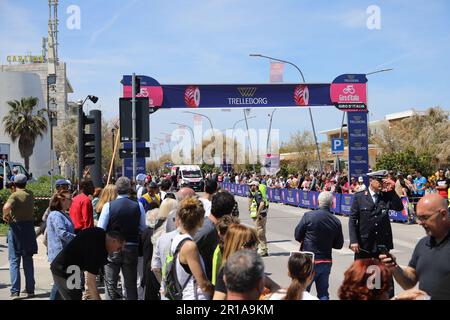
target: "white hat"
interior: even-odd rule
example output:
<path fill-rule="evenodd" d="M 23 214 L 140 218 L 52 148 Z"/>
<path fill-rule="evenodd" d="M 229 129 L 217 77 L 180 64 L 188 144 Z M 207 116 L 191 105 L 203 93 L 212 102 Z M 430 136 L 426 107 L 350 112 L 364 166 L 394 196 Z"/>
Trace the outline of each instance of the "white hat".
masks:
<path fill-rule="evenodd" d="M 358 179 L 358 182 L 364 182 L 364 180 L 362 176 L 361 175 Z"/>
<path fill-rule="evenodd" d="M 253 181 L 251 182 L 247 185 L 252 186 L 254 185 L 258 187 L 259 186 L 259 182 L 257 181 Z"/>

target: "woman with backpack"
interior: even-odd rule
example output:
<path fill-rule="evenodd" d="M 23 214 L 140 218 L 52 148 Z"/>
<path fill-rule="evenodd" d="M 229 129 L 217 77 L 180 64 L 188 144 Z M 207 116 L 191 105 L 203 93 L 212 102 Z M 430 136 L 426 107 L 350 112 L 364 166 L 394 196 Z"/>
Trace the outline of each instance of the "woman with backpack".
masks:
<path fill-rule="evenodd" d="M 55 194 L 50 203 L 50 212 L 47 219 L 47 223 L 46 232 L 47 236 L 48 260 L 51 263 L 56 257 L 67 245 L 75 237 L 74 226 L 70 217 L 67 213 L 72 203 L 72 198 L 70 192 L 66 190 L 63 190 Z M 50 296 L 50 300 L 58 300 L 58 289 L 54 283 Z"/>
<path fill-rule="evenodd" d="M 213 287 L 211 283 L 207 278 L 205 270 L 205 266 L 196 244 L 193 239 L 197 231 L 203 224 L 205 212 L 202 204 L 196 197 L 188 197 L 181 201 L 180 206 L 177 212 L 177 217 L 180 233 L 176 235 L 172 242 L 171 249 L 173 260 L 172 267 L 166 270 L 166 297 L 174 299 L 180 298 L 183 300 L 208 300 L 212 298 L 213 292 Z"/>

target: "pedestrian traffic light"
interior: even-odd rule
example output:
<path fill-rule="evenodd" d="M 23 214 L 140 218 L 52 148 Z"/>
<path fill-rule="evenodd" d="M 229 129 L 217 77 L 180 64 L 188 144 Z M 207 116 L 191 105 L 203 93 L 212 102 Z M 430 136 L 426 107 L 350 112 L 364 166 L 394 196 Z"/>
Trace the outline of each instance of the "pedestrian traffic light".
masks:
<path fill-rule="evenodd" d="M 80 180 L 84 178 L 83 173 L 86 166 L 93 166 L 92 170 L 89 170 L 92 179 L 96 187 L 101 186 L 101 114 L 101 110 L 92 110 L 87 117 L 80 106 L 78 112 L 78 135 L 79 139 L 78 144 L 78 177 Z M 90 127 L 89 133 L 86 131 L 86 127 Z"/>

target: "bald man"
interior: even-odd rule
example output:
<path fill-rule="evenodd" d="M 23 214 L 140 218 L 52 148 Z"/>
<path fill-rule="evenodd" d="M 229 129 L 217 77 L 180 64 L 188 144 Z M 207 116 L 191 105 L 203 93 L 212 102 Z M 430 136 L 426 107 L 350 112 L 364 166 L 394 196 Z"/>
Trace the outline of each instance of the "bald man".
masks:
<path fill-rule="evenodd" d="M 438 288 L 441 281 L 450 274 L 450 215 L 447 208 L 447 201 L 438 194 L 427 194 L 418 202 L 416 210 L 418 224 L 423 227 L 427 235 L 426 237 L 422 238 L 416 246 L 408 267 L 404 268 L 400 267 L 396 262 L 396 258 L 391 254 L 387 255 L 380 255 L 380 259 L 389 267 L 393 274 L 395 279 L 400 285 L 405 290 L 413 288 L 419 282 L 419 289 L 425 292 L 433 298 L 433 295 Z"/>

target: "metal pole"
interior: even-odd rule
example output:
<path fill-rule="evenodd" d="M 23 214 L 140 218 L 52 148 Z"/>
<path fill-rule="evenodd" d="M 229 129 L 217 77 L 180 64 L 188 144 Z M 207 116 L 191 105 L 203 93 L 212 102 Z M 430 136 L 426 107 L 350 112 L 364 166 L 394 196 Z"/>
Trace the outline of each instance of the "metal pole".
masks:
<path fill-rule="evenodd" d="M 3 189 L 6 189 L 6 182 L 7 178 L 6 169 L 6 159 L 3 159 Z"/>
<path fill-rule="evenodd" d="M 208 121 L 209 121 L 212 132 L 212 141 L 215 141 L 215 137 L 213 125 L 211 119 L 207 116 L 202 114 L 189 111 L 184 111 L 184 113 L 189 113 L 201 116 L 208 119 Z"/>
<path fill-rule="evenodd" d="M 115 130 L 116 129 L 112 128 L 112 153 L 113 151 L 112 159 L 113 159 L 111 164 L 112 168 L 112 173 L 115 179 L 115 169 L 114 164 L 115 146 Z M 107 183 L 108 185 L 110 180 L 111 174 L 111 170 L 110 170 Z"/>
<path fill-rule="evenodd" d="M 132 161 L 133 172 L 132 181 L 134 181 L 136 176 L 137 155 L 136 134 L 136 77 L 135 73 L 133 73 L 132 78 L 132 158 L 133 156 Z"/>
<path fill-rule="evenodd" d="M 345 118 L 345 114 L 347 113 L 343 112 L 342 123 L 341 121 L 340 137 L 342 140 L 343 133 L 343 129 Z M 339 156 L 340 155 L 336 154 L 337 164 L 337 170 L 340 171 L 341 171 Z M 345 141 L 344 144 L 345 146 Z"/>
<path fill-rule="evenodd" d="M 49 89 L 50 91 L 49 78 L 47 74 L 47 109 L 50 127 L 50 194 L 53 195 L 53 133 L 52 116 L 50 110 L 50 105 L 49 96 L 50 98 Z"/>
<path fill-rule="evenodd" d="M 244 115 L 246 126 L 247 131 L 247 135 L 249 142 L 250 153 L 253 154 L 252 146 L 250 137 L 249 132 L 247 117 L 246 113 L 246 109 L 242 110 L 244 111 Z M 253 162 L 253 172 L 256 173 L 255 165 Z M 250 161 L 250 156 L 249 159 Z"/>
<path fill-rule="evenodd" d="M 269 128 L 268 137 L 267 135 L 266 151 L 268 153 L 272 153 L 270 152 L 271 150 L 271 146 L 269 150 L 269 142 L 271 133 L 271 129 L 273 117 L 274 114 L 277 109 L 274 109 L 272 113 L 270 119 Z"/>

